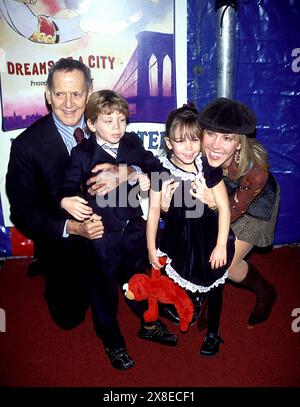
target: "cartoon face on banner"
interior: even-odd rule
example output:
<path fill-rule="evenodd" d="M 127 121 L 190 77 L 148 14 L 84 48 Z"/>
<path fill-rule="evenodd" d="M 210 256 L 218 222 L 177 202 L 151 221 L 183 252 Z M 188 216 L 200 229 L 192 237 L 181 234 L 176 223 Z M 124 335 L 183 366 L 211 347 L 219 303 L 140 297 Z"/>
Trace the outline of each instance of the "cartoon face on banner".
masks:
<path fill-rule="evenodd" d="M 146 122 L 163 123 L 169 111 L 176 106 L 174 80 L 175 75 L 174 46 L 174 13 L 172 0 L 133 0 L 124 2 L 123 0 L 63 0 L 50 1 L 42 0 L 21 1 L 13 0 L 0 0 L 0 30 L 1 64 L 2 70 L 1 79 L 3 116 L 2 125 L 4 131 L 26 127 L 47 112 L 44 97 L 44 87 L 49 68 L 57 60 L 63 56 L 81 60 L 90 67 L 94 81 L 94 90 L 109 88 L 121 93 L 129 102 L 132 122 Z"/>

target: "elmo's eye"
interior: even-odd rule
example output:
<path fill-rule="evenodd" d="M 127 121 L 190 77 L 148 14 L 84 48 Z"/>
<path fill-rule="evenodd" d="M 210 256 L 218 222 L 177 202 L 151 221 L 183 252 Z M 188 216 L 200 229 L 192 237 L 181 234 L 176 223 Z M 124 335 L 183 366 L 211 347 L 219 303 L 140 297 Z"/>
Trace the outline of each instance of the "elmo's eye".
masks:
<path fill-rule="evenodd" d="M 127 294 L 128 290 L 128 283 L 127 283 L 123 285 L 122 289 L 124 294 Z"/>

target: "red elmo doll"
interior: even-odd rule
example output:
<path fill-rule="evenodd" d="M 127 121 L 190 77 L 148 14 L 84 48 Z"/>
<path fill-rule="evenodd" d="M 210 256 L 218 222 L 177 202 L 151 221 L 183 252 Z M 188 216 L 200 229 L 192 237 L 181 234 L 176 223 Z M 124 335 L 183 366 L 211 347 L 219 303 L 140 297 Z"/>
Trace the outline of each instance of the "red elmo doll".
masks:
<path fill-rule="evenodd" d="M 173 304 L 177 311 L 180 320 L 179 324 L 181 331 L 186 332 L 193 317 L 193 304 L 185 290 L 168 277 L 161 275 L 160 270 L 156 269 L 152 267 L 150 276 L 143 274 L 136 274 L 130 278 L 128 283 L 124 284 L 123 288 L 126 298 L 139 301 L 148 299 L 148 308 L 144 313 L 144 318 L 145 322 L 153 322 L 157 320 L 159 312 L 158 307 L 158 302 L 166 304 Z M 160 259 L 160 262 L 163 266 L 167 262 L 165 257 Z"/>

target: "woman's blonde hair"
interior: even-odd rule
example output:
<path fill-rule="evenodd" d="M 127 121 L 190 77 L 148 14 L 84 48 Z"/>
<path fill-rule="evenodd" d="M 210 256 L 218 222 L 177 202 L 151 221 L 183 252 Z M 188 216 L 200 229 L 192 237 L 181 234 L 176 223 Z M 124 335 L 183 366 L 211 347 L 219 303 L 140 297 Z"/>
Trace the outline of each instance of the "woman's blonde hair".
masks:
<path fill-rule="evenodd" d="M 269 166 L 268 160 L 268 156 L 267 152 L 262 144 L 260 143 L 254 138 L 247 137 L 246 135 L 238 135 L 238 146 L 240 143 L 239 157 L 238 170 L 235 179 L 237 179 L 245 175 L 253 166 L 257 166 L 264 170 L 268 170 Z"/>

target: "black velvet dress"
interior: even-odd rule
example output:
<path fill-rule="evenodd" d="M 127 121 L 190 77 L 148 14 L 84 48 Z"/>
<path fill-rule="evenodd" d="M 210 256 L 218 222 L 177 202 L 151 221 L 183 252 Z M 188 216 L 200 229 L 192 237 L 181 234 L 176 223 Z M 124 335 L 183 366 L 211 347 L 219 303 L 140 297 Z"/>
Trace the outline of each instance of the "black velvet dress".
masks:
<path fill-rule="evenodd" d="M 193 199 L 189 192 L 191 188 L 191 182 L 201 174 L 204 176 L 207 186 L 211 188 L 218 184 L 222 178 L 222 169 L 210 167 L 205 157 L 198 156 L 195 163 L 198 170 L 197 174 L 191 173 L 183 170 L 174 165 L 167 157 L 161 159 L 164 166 L 174 179 L 179 182 L 179 186 L 173 196 L 169 210 L 166 215 L 164 228 L 162 234 L 159 245 L 158 255 L 166 254 L 168 257 L 166 268 L 166 274 L 182 287 L 192 292 L 207 292 L 220 284 L 224 284 L 228 274 L 227 270 L 232 260 L 234 253 L 234 245 L 235 237 L 232 231 L 230 230 L 227 246 L 227 264 L 217 269 L 211 269 L 209 261 L 210 256 L 216 244 L 218 232 L 218 214 L 197 199 Z"/>

